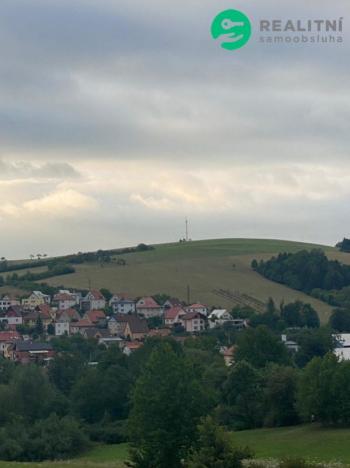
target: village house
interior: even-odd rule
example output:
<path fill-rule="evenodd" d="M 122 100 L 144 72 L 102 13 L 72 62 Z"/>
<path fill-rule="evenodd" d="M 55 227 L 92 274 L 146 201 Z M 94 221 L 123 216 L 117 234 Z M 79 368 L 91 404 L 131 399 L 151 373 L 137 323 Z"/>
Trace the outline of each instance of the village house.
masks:
<path fill-rule="evenodd" d="M 343 334 L 333 335 L 333 337 L 336 342 L 336 346 L 334 350 L 334 354 L 338 357 L 338 359 L 342 361 L 347 360 L 345 361 L 350 360 L 350 334 L 348 333 L 341 333 Z"/>
<path fill-rule="evenodd" d="M 20 306 L 10 306 L 10 308 L 1 316 L 0 317 L 0 321 L 2 322 L 6 322 L 8 326 L 9 329 L 16 329 L 16 327 L 23 324 L 23 318 L 22 316 L 23 312 Z"/>
<path fill-rule="evenodd" d="M 98 290 L 92 290 L 88 292 L 86 296 L 82 298 L 80 305 L 82 311 L 84 312 L 92 310 L 100 310 L 105 308 L 106 306 L 106 301 L 104 297 L 100 291 Z"/>
<path fill-rule="evenodd" d="M 10 345 L 17 341 L 22 340 L 22 338 L 20 334 L 16 331 L 1 331 L 0 334 L 0 354 L 5 357 L 6 357 L 7 350 L 9 346 Z"/>
<path fill-rule="evenodd" d="M 20 305 L 20 301 L 18 299 L 8 295 L 6 295 L 0 298 L 0 312 L 6 312 L 11 306 L 15 306 Z"/>
<path fill-rule="evenodd" d="M 11 345 L 9 353 L 10 359 L 14 361 L 22 364 L 37 363 L 46 363 L 54 357 L 54 352 L 51 343 L 44 343 L 25 341 L 16 341 Z"/>
<path fill-rule="evenodd" d="M 84 318 L 76 322 L 72 322 L 70 325 L 70 334 L 83 334 L 86 329 L 90 328 L 94 328 L 95 326 L 89 319 L 85 318 Z"/>
<path fill-rule="evenodd" d="M 107 319 L 105 313 L 101 310 L 90 310 L 84 314 L 83 319 L 86 319 L 90 321 L 94 326 L 105 327 L 107 323 Z"/>
<path fill-rule="evenodd" d="M 144 297 L 140 299 L 139 299 L 136 304 L 136 308 L 137 314 L 142 316 L 146 318 L 146 319 L 156 317 L 161 317 L 163 314 L 163 308 L 151 297 Z"/>
<path fill-rule="evenodd" d="M 134 341 L 138 340 L 142 340 L 148 335 L 149 331 L 148 325 L 146 320 L 139 317 L 135 315 L 118 315 L 116 317 L 118 324 L 118 336 Z"/>
<path fill-rule="evenodd" d="M 167 299 L 163 305 L 164 310 L 165 309 L 175 307 L 183 307 L 184 305 L 182 301 L 176 298 L 169 298 L 168 301 Z"/>
<path fill-rule="evenodd" d="M 22 300 L 22 304 L 24 308 L 29 310 L 33 310 L 38 306 L 45 304 L 50 304 L 52 298 L 48 295 L 44 294 L 40 291 L 33 291 L 31 295 L 29 297 Z"/>
<path fill-rule="evenodd" d="M 195 303 L 185 308 L 186 312 L 190 313 L 197 312 L 202 314 L 203 315 L 207 316 L 209 311 L 207 307 L 207 306 L 204 305 L 199 303 Z"/>
<path fill-rule="evenodd" d="M 65 319 L 58 318 L 60 319 L 56 320 L 54 325 L 55 327 L 55 336 L 70 335 L 70 322 Z"/>
<path fill-rule="evenodd" d="M 198 312 L 193 312 L 185 315 L 181 318 L 181 322 L 186 332 L 190 333 L 194 333 L 199 332 L 205 330 L 206 326 L 206 317 L 202 314 Z"/>
<path fill-rule="evenodd" d="M 219 327 L 225 324 L 225 323 L 232 322 L 232 317 L 230 313 L 225 309 L 214 309 L 209 315 L 208 320 L 209 324 L 209 328 L 212 328 Z"/>
<path fill-rule="evenodd" d="M 78 322 L 81 318 L 78 312 L 74 309 L 70 308 L 57 313 L 55 324 L 55 335 L 57 336 L 66 335 L 70 335 L 70 324 L 73 322 Z"/>
<path fill-rule="evenodd" d="M 135 301 L 129 298 L 128 298 L 124 295 L 115 295 L 109 300 L 109 305 L 112 309 L 114 314 L 131 314 L 136 313 L 136 305 Z"/>
<path fill-rule="evenodd" d="M 138 341 L 134 342 L 129 342 L 125 343 L 125 345 L 123 349 L 123 353 L 129 356 L 134 352 L 139 349 L 143 346 L 143 343 Z"/>
<path fill-rule="evenodd" d="M 107 324 L 108 329 L 111 335 L 114 336 L 118 335 L 119 330 L 120 330 L 118 322 L 116 318 L 112 316 L 112 317 L 109 318 Z"/>
<path fill-rule="evenodd" d="M 70 291 L 66 290 L 61 290 L 59 293 L 54 296 L 53 300 L 55 304 L 56 304 L 59 311 L 61 311 L 69 309 L 80 305 L 81 298 L 81 294 L 75 293 L 71 293 Z"/>
<path fill-rule="evenodd" d="M 164 322 L 165 326 L 166 326 L 172 327 L 177 324 L 181 324 L 181 318 L 186 315 L 186 313 L 183 308 L 178 306 L 175 306 L 164 310 Z"/>

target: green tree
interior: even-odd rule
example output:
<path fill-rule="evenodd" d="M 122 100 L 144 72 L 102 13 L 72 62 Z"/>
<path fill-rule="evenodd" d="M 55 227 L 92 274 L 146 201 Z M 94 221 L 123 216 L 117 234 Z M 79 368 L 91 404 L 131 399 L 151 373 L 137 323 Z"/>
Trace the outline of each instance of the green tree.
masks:
<path fill-rule="evenodd" d="M 197 425 L 201 416 L 205 414 L 207 408 L 202 386 L 194 376 L 192 367 L 185 357 L 180 353 L 176 353 L 168 343 L 160 344 L 152 353 L 146 367 L 137 381 L 132 396 L 132 407 L 129 419 L 129 433 L 133 448 L 131 452 L 132 466 L 140 468 L 158 468 L 162 467 L 177 468 L 181 466 L 181 460 L 185 458 L 197 437 Z"/>
<path fill-rule="evenodd" d="M 264 379 L 264 406 L 267 410 L 265 416 L 264 425 L 270 426 L 272 427 L 277 426 L 292 425 L 298 422 L 298 416 L 296 407 L 298 376 L 296 369 L 291 367 L 272 365 L 266 368 Z"/>
<path fill-rule="evenodd" d="M 223 386 L 223 401 L 224 405 L 219 411 L 219 418 L 224 424 L 236 429 L 247 429 L 261 426 L 263 421 L 263 383 L 262 374 L 250 364 L 244 361 L 241 361 L 233 366 Z"/>
<path fill-rule="evenodd" d="M 199 427 L 199 438 L 198 445 L 192 452 L 188 460 L 185 464 L 185 468 L 240 468 L 242 465 L 242 460 L 252 457 L 252 452 L 248 449 L 235 449 L 233 446 L 230 435 L 221 427 L 217 425 L 211 417 L 206 417 Z"/>
<path fill-rule="evenodd" d="M 239 361 L 244 360 L 252 364 L 253 366 L 258 368 L 263 367 L 272 362 L 279 364 L 288 364 L 290 359 L 286 348 L 279 338 L 265 326 L 260 326 L 255 329 L 248 329 L 241 333 L 237 342 L 237 350 L 235 356 L 236 360 Z"/>

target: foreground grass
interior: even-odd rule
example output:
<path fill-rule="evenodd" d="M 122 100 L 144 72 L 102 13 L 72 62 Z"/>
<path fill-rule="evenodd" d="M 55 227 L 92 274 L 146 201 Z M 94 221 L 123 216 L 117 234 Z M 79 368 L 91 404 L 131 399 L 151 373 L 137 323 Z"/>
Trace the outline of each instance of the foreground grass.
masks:
<path fill-rule="evenodd" d="M 248 446 L 254 450 L 256 458 L 264 459 L 273 458 L 304 458 L 322 462 L 330 462 L 332 461 L 350 464 L 350 429 L 329 429 L 320 427 L 316 425 L 308 425 L 284 428 L 251 430 L 233 433 L 232 438 L 235 445 L 244 446 Z"/>
<path fill-rule="evenodd" d="M 125 255 L 126 266 L 119 266 L 114 263 L 102 266 L 97 263 L 76 265 L 76 273 L 49 279 L 48 283 L 54 286 L 63 285 L 68 288 L 87 288 L 90 280 L 94 288 L 109 288 L 113 293 L 124 292 L 133 297 L 166 293 L 184 300 L 187 298 L 187 286 L 190 285 L 191 295 L 190 300 L 203 302 L 211 306 L 219 306 L 232 308 L 234 304 L 230 301 L 214 294 L 213 289 L 237 290 L 265 302 L 272 296 L 277 303 L 299 300 L 311 303 L 319 313 L 321 320 L 326 321 L 331 311 L 328 305 L 292 289 L 265 279 L 250 268 L 252 258 L 266 259 L 280 252 L 295 252 L 303 249 L 322 248 L 330 255 L 336 255 L 337 251 L 331 247 L 277 240 L 238 239 L 211 240 L 157 245 L 153 251 L 136 253 Z"/>
<path fill-rule="evenodd" d="M 83 455 L 73 460 L 58 462 L 26 463 L 0 462 L 0 468 L 77 468 L 125 468 L 125 464 L 123 463 L 128 457 L 128 448 L 127 444 L 122 444 L 118 445 L 105 445 L 97 446 Z"/>

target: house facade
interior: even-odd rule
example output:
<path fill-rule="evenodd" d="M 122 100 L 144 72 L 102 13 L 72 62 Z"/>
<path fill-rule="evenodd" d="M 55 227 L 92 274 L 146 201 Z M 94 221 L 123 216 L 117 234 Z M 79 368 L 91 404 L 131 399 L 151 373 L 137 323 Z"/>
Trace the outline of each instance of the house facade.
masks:
<path fill-rule="evenodd" d="M 228 322 L 232 322 L 232 317 L 230 313 L 225 309 L 215 309 L 210 313 L 208 318 L 209 328 L 213 328 L 221 326 Z"/>
<path fill-rule="evenodd" d="M 106 306 L 106 301 L 104 297 L 100 291 L 98 290 L 93 290 L 88 292 L 86 296 L 82 298 L 80 306 L 81 306 L 81 310 L 84 312 L 92 310 L 100 310 L 105 308 Z"/>
<path fill-rule="evenodd" d="M 181 324 L 181 320 L 186 314 L 186 313 L 183 308 L 178 306 L 175 306 L 164 310 L 164 322 L 165 326 L 172 327 L 177 324 Z"/>
<path fill-rule="evenodd" d="M 191 333 L 197 333 L 205 330 L 206 326 L 206 317 L 203 315 L 197 312 L 193 312 L 185 315 L 181 318 L 181 322 L 184 327 L 186 332 Z"/>
<path fill-rule="evenodd" d="M 114 295 L 109 302 L 109 305 L 112 309 L 114 314 L 131 314 L 136 313 L 136 304 L 133 300 L 121 295 Z"/>
<path fill-rule="evenodd" d="M 25 308 L 29 310 L 33 310 L 38 306 L 45 304 L 50 304 L 51 300 L 51 296 L 43 294 L 41 291 L 33 291 L 31 295 L 29 297 L 22 300 L 22 304 Z"/>
<path fill-rule="evenodd" d="M 136 304 L 136 308 L 137 314 L 142 316 L 146 318 L 146 319 L 156 317 L 161 317 L 163 314 L 163 308 L 151 297 L 144 297 L 140 299 L 139 299 Z"/>

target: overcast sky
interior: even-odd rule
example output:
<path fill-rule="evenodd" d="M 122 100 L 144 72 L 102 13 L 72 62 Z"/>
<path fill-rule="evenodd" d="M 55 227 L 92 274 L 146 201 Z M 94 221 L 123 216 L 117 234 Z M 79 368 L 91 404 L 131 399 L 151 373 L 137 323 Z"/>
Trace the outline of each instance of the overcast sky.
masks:
<path fill-rule="evenodd" d="M 184 235 L 184 219 L 189 217 L 191 238 L 253 237 L 294 239 L 332 244 L 344 236 L 350 236 L 350 89 L 349 84 L 350 20 L 348 0 L 248 0 L 241 1 L 196 0 L 0 0 L 0 255 L 19 259 L 37 253 L 58 254 L 143 243 L 175 241 Z M 297 19 L 344 18 L 344 44 L 268 45 L 259 43 L 257 28 L 259 18 Z M 210 23 L 220 11 L 229 8 L 241 9 L 252 19 L 254 36 L 244 48 L 232 52 L 222 49 L 210 36 Z"/>

